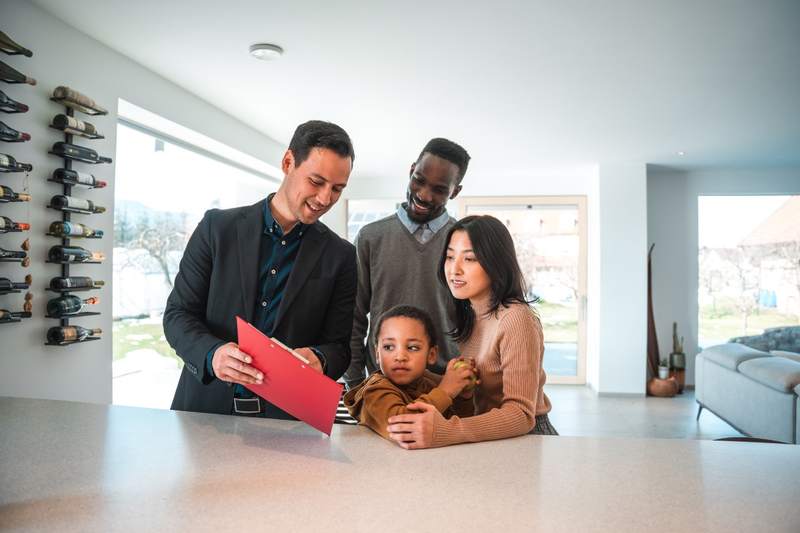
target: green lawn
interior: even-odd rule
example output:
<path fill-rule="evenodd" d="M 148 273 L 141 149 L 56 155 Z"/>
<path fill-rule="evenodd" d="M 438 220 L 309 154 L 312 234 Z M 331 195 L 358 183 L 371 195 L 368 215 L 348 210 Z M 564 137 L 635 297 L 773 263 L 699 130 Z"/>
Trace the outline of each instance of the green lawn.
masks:
<path fill-rule="evenodd" d="M 132 319 L 114 320 L 113 331 L 113 360 L 121 359 L 129 352 L 134 350 L 150 348 L 166 357 L 173 358 L 182 366 L 182 361 L 165 340 L 161 323 L 152 323 L 148 320 Z"/>
<path fill-rule="evenodd" d="M 718 305 L 715 312 L 711 306 L 704 306 L 700 312 L 699 337 L 703 339 L 726 340 L 733 337 L 748 335 L 757 335 L 762 333 L 764 329 L 779 326 L 788 326 L 800 324 L 796 315 L 785 315 L 771 309 L 761 310 L 749 317 L 747 330 L 745 332 L 743 317 L 740 312 L 728 307 L 722 307 Z"/>
<path fill-rule="evenodd" d="M 568 306 L 546 302 L 542 302 L 534 306 L 538 313 L 542 323 L 545 338 L 546 342 L 577 342 L 577 306 Z"/>

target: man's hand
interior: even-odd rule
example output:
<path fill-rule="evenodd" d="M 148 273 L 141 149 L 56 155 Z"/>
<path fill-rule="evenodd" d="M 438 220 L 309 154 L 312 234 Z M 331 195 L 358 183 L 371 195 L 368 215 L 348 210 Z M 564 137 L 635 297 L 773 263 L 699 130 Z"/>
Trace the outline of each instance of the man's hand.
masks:
<path fill-rule="evenodd" d="M 309 366 L 321 373 L 323 372 L 322 365 L 319 359 L 316 355 L 311 349 L 307 347 L 300 348 L 294 349 L 295 352 L 304 357 L 309 361 Z"/>
<path fill-rule="evenodd" d="M 243 385 L 252 384 L 262 384 L 263 380 L 263 374 L 257 369 L 248 364 L 253 360 L 249 355 L 239 350 L 238 345 L 232 341 L 219 347 L 214 353 L 212 360 L 212 366 L 215 376 L 220 380 Z"/>
<path fill-rule="evenodd" d="M 435 418 L 444 418 L 435 407 L 429 404 L 421 402 L 415 402 L 407 405 L 407 409 L 418 411 L 420 413 L 396 415 L 388 418 L 388 427 L 389 437 L 404 449 L 414 449 L 429 448 L 432 444 L 433 430 Z"/>

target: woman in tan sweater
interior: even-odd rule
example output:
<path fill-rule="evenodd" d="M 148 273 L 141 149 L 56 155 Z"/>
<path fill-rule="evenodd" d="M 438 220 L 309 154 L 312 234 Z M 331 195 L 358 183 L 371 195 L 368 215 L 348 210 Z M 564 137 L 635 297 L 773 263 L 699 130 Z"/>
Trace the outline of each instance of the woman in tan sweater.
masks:
<path fill-rule="evenodd" d="M 456 416 L 446 419 L 432 406 L 422 403 L 410 403 L 408 408 L 418 413 L 396 415 L 389 419 L 388 436 L 404 448 L 415 449 L 506 438 L 527 434 L 558 435 L 546 416 L 552 406 L 543 391 L 546 378 L 542 365 L 544 347 L 541 323 L 525 298 L 524 278 L 518 263 L 511 235 L 500 221 L 490 216 L 469 216 L 457 222 L 449 232 L 439 267 L 439 280 L 449 288 L 457 308 L 456 327 L 452 333 L 461 348 L 461 357 L 474 358 L 481 381 L 475 393 L 476 416 L 463 418 Z"/>

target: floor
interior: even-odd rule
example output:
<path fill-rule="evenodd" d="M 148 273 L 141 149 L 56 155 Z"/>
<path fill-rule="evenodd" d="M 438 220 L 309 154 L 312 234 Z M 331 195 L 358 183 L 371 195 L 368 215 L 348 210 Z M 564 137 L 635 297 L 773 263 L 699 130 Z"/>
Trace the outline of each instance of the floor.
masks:
<path fill-rule="evenodd" d="M 569 385 L 545 385 L 545 392 L 551 400 L 553 408 L 549 416 L 552 424 L 562 436 L 597 436 L 643 438 L 690 439 L 710 440 L 742 435 L 705 408 L 696 422 L 697 407 L 693 390 L 685 390 L 683 394 L 670 398 L 618 396 L 599 396 L 588 387 Z"/>

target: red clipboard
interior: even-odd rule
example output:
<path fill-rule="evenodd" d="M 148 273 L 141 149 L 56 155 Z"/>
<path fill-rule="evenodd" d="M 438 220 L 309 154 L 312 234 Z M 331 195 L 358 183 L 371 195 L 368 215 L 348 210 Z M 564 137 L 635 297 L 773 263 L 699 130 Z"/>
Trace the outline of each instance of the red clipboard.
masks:
<path fill-rule="evenodd" d="M 252 357 L 252 365 L 264 374 L 263 384 L 245 385 L 248 389 L 300 420 L 330 436 L 343 386 L 312 368 L 298 359 L 282 345 L 271 339 L 246 321 L 237 316 L 237 325 L 239 349 Z"/>

